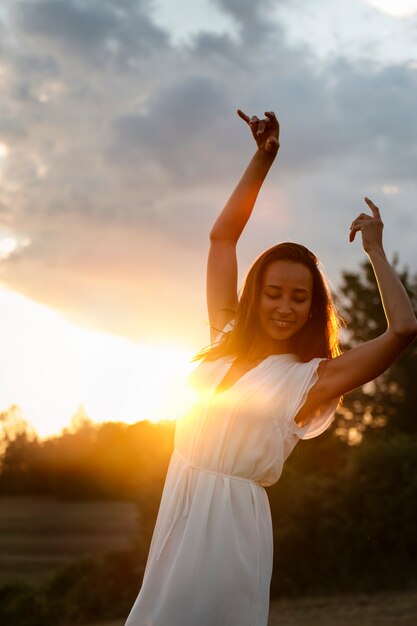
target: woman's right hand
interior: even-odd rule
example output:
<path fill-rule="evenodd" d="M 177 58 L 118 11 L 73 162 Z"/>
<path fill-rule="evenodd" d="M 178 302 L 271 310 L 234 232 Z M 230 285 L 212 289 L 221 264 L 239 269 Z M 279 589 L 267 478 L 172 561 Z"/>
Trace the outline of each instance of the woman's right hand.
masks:
<path fill-rule="evenodd" d="M 382 238 L 383 224 L 381 218 L 379 209 L 369 198 L 365 197 L 364 199 L 366 203 L 371 210 L 372 216 L 362 213 L 352 222 L 350 229 L 349 241 L 353 242 L 357 232 L 361 232 L 362 238 L 362 245 L 365 252 L 370 253 L 373 249 L 383 250 Z"/>
<path fill-rule="evenodd" d="M 273 111 L 265 112 L 265 118 L 261 119 L 255 116 L 250 117 L 240 110 L 237 110 L 238 115 L 247 123 L 251 130 L 254 139 L 259 149 L 268 153 L 272 156 L 276 155 L 280 147 L 279 140 L 279 123 Z"/>

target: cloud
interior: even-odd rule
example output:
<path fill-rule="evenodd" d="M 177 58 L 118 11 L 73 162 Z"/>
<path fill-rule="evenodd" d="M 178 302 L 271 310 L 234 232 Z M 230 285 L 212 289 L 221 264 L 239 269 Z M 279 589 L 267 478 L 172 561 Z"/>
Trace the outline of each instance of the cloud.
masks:
<path fill-rule="evenodd" d="M 75 55 L 79 55 L 94 64 L 111 63 L 123 65 L 133 64 L 137 58 L 146 58 L 155 47 L 164 47 L 168 45 L 168 34 L 153 23 L 147 14 L 151 3 L 146 0 L 125 0 L 118 2 L 111 0 L 91 0 L 84 2 L 73 0 L 38 0 L 34 2 L 19 2 L 13 11 L 13 16 L 17 27 L 27 35 L 56 42 Z"/>
<path fill-rule="evenodd" d="M 251 0 L 214 0 L 217 5 L 234 18 L 240 28 L 240 36 L 246 45 L 256 45 L 260 43 L 278 30 L 278 25 L 273 23 L 270 18 L 270 12 L 274 3 L 270 0 L 265 0 L 261 3 L 256 3 Z"/>
<path fill-rule="evenodd" d="M 203 168 L 209 175 L 213 173 L 202 167 L 207 151 L 213 152 L 214 143 L 211 134 L 215 126 L 231 112 L 224 83 L 204 76 L 192 75 L 183 79 L 179 77 L 167 88 L 163 87 L 148 100 L 146 112 L 121 115 L 113 120 L 114 132 L 114 142 L 111 155 L 117 162 L 125 165 L 135 157 L 148 160 L 153 160 L 163 167 L 171 182 L 194 182 L 200 180 Z"/>
<path fill-rule="evenodd" d="M 318 252 L 336 280 L 341 268 L 362 258 L 359 246 L 343 246 L 346 229 L 366 192 L 387 207 L 387 240 L 393 248 L 401 236 L 401 253 L 406 261 L 414 258 L 414 212 L 417 131 L 414 122 L 417 73 L 408 63 L 385 66 L 364 60 L 360 64 L 341 53 L 335 58 L 318 63 L 311 48 L 289 44 L 283 25 L 270 17 L 269 5 L 233 0 L 215 0 L 238 24 L 236 36 L 202 32 L 186 43 L 172 46 L 169 34 L 154 23 L 150 3 L 143 1 L 38 0 L 33 2 L 8 2 L 0 56 L 0 83 L 3 95 L 0 105 L 0 142 L 8 145 L 8 155 L 0 164 L 0 225 L 32 242 L 2 261 L 1 277 L 9 287 L 60 309 L 77 321 L 137 338 L 173 333 L 174 324 L 183 338 L 198 347 L 205 338 L 204 267 L 210 225 L 233 189 L 255 148 L 246 125 L 235 114 L 236 107 L 261 115 L 265 109 L 275 109 L 281 121 L 281 150 L 239 249 L 243 269 L 264 248 L 280 239 L 299 240 Z M 395 194 L 386 194 L 387 188 L 400 190 Z"/>

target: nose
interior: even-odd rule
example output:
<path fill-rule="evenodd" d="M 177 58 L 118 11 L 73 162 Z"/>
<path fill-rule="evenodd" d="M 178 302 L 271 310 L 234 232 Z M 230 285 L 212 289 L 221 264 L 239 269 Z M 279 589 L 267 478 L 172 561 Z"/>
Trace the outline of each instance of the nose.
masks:
<path fill-rule="evenodd" d="M 279 305 L 276 306 L 276 310 L 279 314 L 284 316 L 287 315 L 291 314 L 291 309 L 289 300 L 285 298 L 284 298 L 280 301 Z"/>

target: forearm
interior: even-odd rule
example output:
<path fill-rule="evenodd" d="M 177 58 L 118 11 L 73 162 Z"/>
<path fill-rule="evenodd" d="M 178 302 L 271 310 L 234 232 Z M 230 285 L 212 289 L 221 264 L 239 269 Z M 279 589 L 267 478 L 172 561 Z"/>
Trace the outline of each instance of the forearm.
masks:
<path fill-rule="evenodd" d="M 251 160 L 243 175 L 221 213 L 217 219 L 210 234 L 211 239 L 216 239 L 231 240 L 237 242 L 252 212 L 259 192 L 270 168 L 275 158 L 276 154 L 268 153 L 261 149 L 258 149 Z"/>
<path fill-rule="evenodd" d="M 405 289 L 396 273 L 389 263 L 382 247 L 378 246 L 367 250 L 367 253 L 374 270 L 389 328 L 398 334 L 413 337 L 417 336 L 417 321 L 409 298 Z"/>

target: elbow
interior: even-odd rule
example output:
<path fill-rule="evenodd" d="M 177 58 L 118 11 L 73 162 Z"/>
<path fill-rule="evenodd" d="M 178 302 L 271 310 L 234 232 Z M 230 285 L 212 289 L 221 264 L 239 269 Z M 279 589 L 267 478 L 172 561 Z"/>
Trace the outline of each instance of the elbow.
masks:
<path fill-rule="evenodd" d="M 416 322 L 414 324 L 410 329 L 408 335 L 409 337 L 410 343 L 414 341 L 417 337 L 417 319 Z"/>
<path fill-rule="evenodd" d="M 397 329 L 393 329 L 396 336 L 400 339 L 407 344 L 412 343 L 417 337 L 417 319 L 415 322 Z"/>

